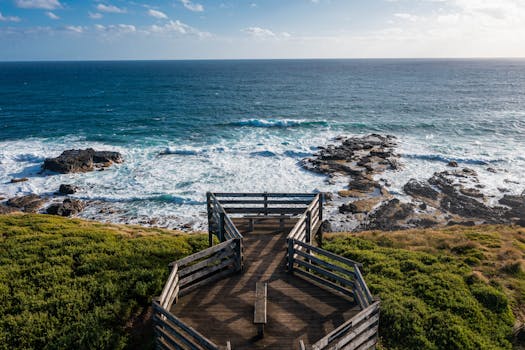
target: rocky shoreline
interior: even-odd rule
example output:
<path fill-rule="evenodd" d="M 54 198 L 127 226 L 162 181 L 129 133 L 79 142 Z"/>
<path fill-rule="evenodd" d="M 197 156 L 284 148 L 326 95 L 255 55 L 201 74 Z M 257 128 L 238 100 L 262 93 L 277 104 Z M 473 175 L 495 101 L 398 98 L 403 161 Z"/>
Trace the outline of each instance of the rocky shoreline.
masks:
<path fill-rule="evenodd" d="M 339 137 L 335 140 L 338 144 L 320 148 L 312 157 L 304 159 L 301 163 L 305 169 L 327 175 L 330 182 L 338 178 L 348 178 L 348 185 L 337 193 L 327 195 L 328 205 L 337 208 L 338 215 L 331 223 L 332 230 L 349 230 L 353 231 L 372 230 L 392 230 L 416 228 L 421 227 L 425 228 L 459 224 L 464 225 L 475 225 L 489 223 L 499 223 L 525 225 L 525 191 L 519 195 L 504 195 L 499 201 L 499 206 L 489 206 L 487 197 L 482 191 L 485 186 L 480 181 L 477 172 L 469 167 L 460 168 L 456 162 L 450 162 L 445 170 L 434 173 L 432 177 L 424 181 L 411 179 L 403 186 L 404 198 L 400 199 L 389 192 L 389 182 L 380 176 L 386 171 L 396 171 L 402 166 L 399 160 L 400 156 L 396 152 L 397 142 L 394 136 L 373 134 L 361 137 Z M 351 225 L 341 225 L 341 221 L 352 223 Z"/>
<path fill-rule="evenodd" d="M 499 189 L 502 195 L 497 205 L 489 205 L 489 198 L 483 191 L 485 187 L 481 182 L 475 170 L 467 167 L 461 167 L 453 161 L 426 180 L 410 179 L 403 187 L 403 193 L 394 193 L 389 190 L 390 186 L 384 172 L 396 172 L 403 168 L 400 155 L 396 152 L 398 145 L 396 137 L 389 135 L 370 134 L 358 137 L 337 137 L 333 144 L 319 149 L 313 156 L 303 159 L 300 164 L 304 169 L 325 175 L 328 182 L 337 186 L 345 182 L 338 191 L 326 194 L 328 212 L 326 216 L 331 218 L 327 229 L 333 231 L 389 230 L 436 227 L 457 224 L 466 225 L 475 225 L 487 223 L 497 223 L 525 225 L 525 191 L 519 195 L 509 195 L 504 188 Z M 88 215 L 96 212 L 110 216 L 122 214 L 114 204 L 98 200 L 88 201 L 80 200 L 75 194 L 82 189 L 70 184 L 64 183 L 52 194 L 41 196 L 34 194 L 10 198 L 0 198 L 0 214 L 15 212 L 37 212 L 65 216 L 75 216 L 85 210 Z M 121 153 L 109 151 L 96 151 L 89 148 L 82 150 L 66 150 L 57 157 L 45 159 L 42 165 L 42 174 L 47 177 L 57 173 L 82 173 L 90 171 L 101 171 L 114 164 L 123 163 Z M 136 217 L 135 223 L 151 226 L 164 226 L 163 220 L 155 217 Z M 191 229 L 191 224 L 181 222 L 176 229 Z M 14 184 L 30 180 L 26 178 L 13 178 L 10 182 Z M 486 171 L 500 171 L 488 167 Z"/>
<path fill-rule="evenodd" d="M 49 204 L 42 212 L 53 215 L 68 216 L 72 216 L 76 215 L 85 209 L 87 203 L 77 199 L 69 198 L 69 196 L 80 190 L 78 187 L 68 184 L 61 184 L 53 196 L 41 196 L 34 194 L 9 198 L 4 204 L 0 204 L 0 214 L 4 214 L 16 212 L 22 212 L 35 213 L 41 211 L 43 207 Z M 68 150 L 62 152 L 58 157 L 46 158 L 42 166 L 42 174 L 51 176 L 55 173 L 67 174 L 68 173 L 80 173 L 98 170 L 102 171 L 113 164 L 123 162 L 122 156 L 119 152 L 109 151 L 96 151 L 90 147 L 86 149 Z M 14 183 L 29 181 L 29 178 L 14 178 L 9 182 Z M 56 198 L 62 200 L 57 203 Z"/>

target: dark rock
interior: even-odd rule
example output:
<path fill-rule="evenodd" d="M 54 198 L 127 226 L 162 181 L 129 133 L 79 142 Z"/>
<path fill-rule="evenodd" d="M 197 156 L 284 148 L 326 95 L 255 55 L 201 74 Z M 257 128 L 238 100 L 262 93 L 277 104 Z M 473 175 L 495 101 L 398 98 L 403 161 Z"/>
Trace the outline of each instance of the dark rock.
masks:
<path fill-rule="evenodd" d="M 40 207 L 42 207 L 46 200 L 35 194 L 32 194 L 23 196 L 11 198 L 6 202 L 7 206 L 19 209 L 19 210 L 32 213 L 37 212 Z"/>
<path fill-rule="evenodd" d="M 430 218 L 425 218 L 419 218 L 413 219 L 408 221 L 408 224 L 413 225 L 411 226 L 426 228 L 434 227 L 440 224 L 439 223 L 439 222 Z"/>
<path fill-rule="evenodd" d="M 471 221 L 449 221 L 447 224 L 447 226 L 453 226 L 457 225 L 464 226 L 475 226 L 476 224 L 475 222 L 470 220 Z"/>
<path fill-rule="evenodd" d="M 369 216 L 370 223 L 367 226 L 368 229 L 393 230 L 407 228 L 401 221 L 406 219 L 414 213 L 414 205 L 411 203 L 402 203 L 397 199 L 393 199 L 384 203 L 372 213 Z"/>
<path fill-rule="evenodd" d="M 419 181 L 415 179 L 411 179 L 403 186 L 403 190 L 409 195 L 416 198 L 420 197 L 427 198 L 434 200 L 438 199 L 439 192 L 433 189 L 429 184 Z"/>
<path fill-rule="evenodd" d="M 421 203 L 420 202 L 419 207 L 421 210 L 426 210 L 428 206 L 427 205 L 426 203 Z"/>
<path fill-rule="evenodd" d="M 462 194 L 469 197 L 480 198 L 484 198 L 484 194 L 479 191 L 480 190 L 469 188 L 460 188 L 459 191 Z"/>
<path fill-rule="evenodd" d="M 102 167 L 111 165 L 113 163 L 122 163 L 122 157 L 119 152 L 103 151 L 96 151 L 90 148 L 83 150 L 67 150 L 57 157 L 45 159 L 43 169 L 55 172 L 62 173 L 86 172 L 94 170 L 95 164 L 100 164 Z"/>
<path fill-rule="evenodd" d="M 16 208 L 12 207 L 11 207 L 4 205 L 0 204 L 0 215 L 13 213 L 14 212 L 18 212 L 21 211 Z"/>
<path fill-rule="evenodd" d="M 458 161 L 452 161 L 448 162 L 447 166 L 452 167 L 457 167 L 459 166 L 457 162 Z"/>
<path fill-rule="evenodd" d="M 512 208 L 516 208 L 521 206 L 525 206 L 525 196 L 521 195 L 504 195 L 499 201 L 500 204 L 508 206 Z"/>
<path fill-rule="evenodd" d="M 442 172 L 438 173 L 434 173 L 434 175 L 428 180 L 429 184 L 435 186 L 444 193 L 451 194 L 455 192 L 454 184 L 453 180 L 449 177 L 450 173 L 448 172 Z"/>
<path fill-rule="evenodd" d="M 492 173 L 497 173 L 497 170 L 494 168 L 490 167 L 485 170 Z"/>
<path fill-rule="evenodd" d="M 365 199 L 358 200 L 344 204 L 339 207 L 339 213 L 367 213 L 371 211 L 380 201 L 380 197 L 373 197 Z"/>
<path fill-rule="evenodd" d="M 75 215 L 82 211 L 85 207 L 85 205 L 82 201 L 69 198 L 67 198 L 61 203 L 56 203 L 49 206 L 46 210 L 47 213 L 52 215 L 67 216 Z"/>
<path fill-rule="evenodd" d="M 507 193 L 511 191 L 510 190 L 506 188 L 503 188 L 499 187 L 497 188 L 499 192 L 503 193 Z"/>
<path fill-rule="evenodd" d="M 512 180 L 508 179 L 504 179 L 505 184 L 506 183 L 515 184 L 519 184 L 519 182 L 517 181 Z"/>
<path fill-rule="evenodd" d="M 380 188 L 380 187 L 379 183 L 373 180 L 362 177 L 350 181 L 349 186 L 350 189 L 352 189 L 364 192 L 370 192 L 374 191 L 375 188 Z"/>
<path fill-rule="evenodd" d="M 465 218 L 481 218 L 492 223 L 498 223 L 502 222 L 503 211 L 496 208 L 489 207 L 475 199 L 456 193 L 454 194 L 449 194 L 442 199 L 440 205 L 442 209 Z"/>
<path fill-rule="evenodd" d="M 28 178 L 24 177 L 22 178 L 14 178 L 10 180 L 10 183 L 14 183 L 25 182 L 29 180 Z"/>
<path fill-rule="evenodd" d="M 76 193 L 79 189 L 78 187 L 70 184 L 61 184 L 59 188 L 59 193 L 67 195 Z"/>

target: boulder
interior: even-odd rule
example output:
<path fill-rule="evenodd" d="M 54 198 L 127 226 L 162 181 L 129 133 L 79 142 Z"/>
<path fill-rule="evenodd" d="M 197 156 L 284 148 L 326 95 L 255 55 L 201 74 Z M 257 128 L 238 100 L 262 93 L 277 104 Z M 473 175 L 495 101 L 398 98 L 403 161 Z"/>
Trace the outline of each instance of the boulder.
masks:
<path fill-rule="evenodd" d="M 70 184 L 61 184 L 59 188 L 59 193 L 62 194 L 67 195 L 76 193 L 79 189 L 78 187 Z"/>
<path fill-rule="evenodd" d="M 123 161 L 120 153 L 109 151 L 96 151 L 91 148 L 83 150 L 67 150 L 57 157 L 45 159 L 42 169 L 60 173 L 65 173 L 88 172 L 94 170 L 96 164 L 103 167 L 109 166 L 113 163 L 120 163 Z"/>
<path fill-rule="evenodd" d="M 419 181 L 415 179 L 410 179 L 403 187 L 404 192 L 409 195 L 416 198 L 426 198 L 434 200 L 438 199 L 439 192 L 433 189 L 429 184 Z"/>
<path fill-rule="evenodd" d="M 459 166 L 457 161 L 451 161 L 449 162 L 448 162 L 447 166 L 452 167 L 457 167 Z"/>
<path fill-rule="evenodd" d="M 70 216 L 75 215 L 82 211 L 85 207 L 85 205 L 82 201 L 69 198 L 67 198 L 61 203 L 55 203 L 50 205 L 46 210 L 47 214 L 63 216 Z"/>
<path fill-rule="evenodd" d="M 484 198 L 484 194 L 477 189 L 471 188 L 465 188 L 461 187 L 459 190 L 460 193 L 466 196 L 476 198 Z"/>
<path fill-rule="evenodd" d="M 11 207 L 4 205 L 0 204 L 0 215 L 13 213 L 14 212 L 18 212 L 21 211 L 16 208 L 12 207 Z"/>
<path fill-rule="evenodd" d="M 10 181 L 10 183 L 14 183 L 25 182 L 29 180 L 28 178 L 24 177 L 22 178 L 12 178 Z"/>
<path fill-rule="evenodd" d="M 403 203 L 396 199 L 392 199 L 384 203 L 368 216 L 370 221 L 366 228 L 371 229 L 376 229 L 389 231 L 393 230 L 406 228 L 408 226 L 403 221 L 410 217 L 414 214 L 414 205 L 411 203 Z"/>
<path fill-rule="evenodd" d="M 451 194 L 446 194 L 440 203 L 440 207 L 444 210 L 450 213 L 458 215 L 465 218 L 479 218 L 491 223 L 499 223 L 503 221 L 501 219 L 504 212 L 501 208 L 493 208 L 489 207 L 475 199 L 458 193 Z"/>
<path fill-rule="evenodd" d="M 380 202 L 381 198 L 379 197 L 373 197 L 365 199 L 358 200 L 344 204 L 339 207 L 339 213 L 368 213 Z"/>
<path fill-rule="evenodd" d="M 46 200 L 35 194 L 32 194 L 23 196 L 11 198 L 6 202 L 7 206 L 18 209 L 18 210 L 32 213 L 37 212 L 40 207 L 42 207 Z"/>

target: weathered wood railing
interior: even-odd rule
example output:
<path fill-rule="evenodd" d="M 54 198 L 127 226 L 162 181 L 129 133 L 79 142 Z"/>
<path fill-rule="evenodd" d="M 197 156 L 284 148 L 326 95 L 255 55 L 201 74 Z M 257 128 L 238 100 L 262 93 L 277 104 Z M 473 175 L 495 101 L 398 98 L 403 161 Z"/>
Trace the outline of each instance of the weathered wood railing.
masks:
<path fill-rule="evenodd" d="M 239 237 L 221 243 L 179 260 L 170 264 L 171 272 L 159 298 L 153 301 L 154 318 L 157 346 L 162 349 L 220 349 L 216 345 L 172 314 L 170 310 L 177 301 L 179 297 L 204 285 L 225 277 L 241 270 L 242 266 L 242 241 Z"/>
<path fill-rule="evenodd" d="M 363 278 L 359 268 L 360 264 L 356 262 L 295 239 L 288 239 L 287 262 L 289 271 L 311 280 L 353 298 L 363 309 L 367 307 L 373 302 L 373 298 Z"/>
<path fill-rule="evenodd" d="M 302 242 L 311 243 L 312 239 L 312 235 L 316 233 L 322 223 L 323 217 L 323 198 L 322 194 L 317 194 L 312 199 L 308 206 L 304 212 L 300 217 L 298 221 L 294 227 L 290 232 L 287 237 L 289 239 L 293 239 L 298 240 Z"/>
<path fill-rule="evenodd" d="M 207 201 L 210 247 L 202 251 L 174 262 L 170 265 L 171 271 L 160 297 L 153 301 L 155 334 L 158 349 L 217 349 L 221 348 L 169 312 L 177 302 L 179 297 L 195 289 L 239 271 L 243 270 L 243 237 L 232 221 L 230 215 L 247 214 L 257 218 L 280 218 L 300 215 L 297 222 L 287 237 L 287 265 L 290 272 L 352 298 L 361 307 L 362 311 L 329 334 L 308 348 L 313 350 L 336 349 L 369 349 L 374 347 L 378 338 L 379 310 L 380 302 L 373 299 L 360 271 L 361 264 L 329 252 L 312 245 L 313 236 L 318 232 L 323 220 L 323 194 L 293 193 L 207 193 Z M 213 234 L 222 242 L 214 246 Z M 306 349 L 302 340 L 299 348 Z M 231 349 L 229 342 L 224 348 Z"/>
<path fill-rule="evenodd" d="M 380 301 L 375 301 L 349 320 L 321 339 L 311 346 L 311 350 L 362 349 L 371 349 L 377 344 L 378 338 L 379 319 L 380 313 Z"/>

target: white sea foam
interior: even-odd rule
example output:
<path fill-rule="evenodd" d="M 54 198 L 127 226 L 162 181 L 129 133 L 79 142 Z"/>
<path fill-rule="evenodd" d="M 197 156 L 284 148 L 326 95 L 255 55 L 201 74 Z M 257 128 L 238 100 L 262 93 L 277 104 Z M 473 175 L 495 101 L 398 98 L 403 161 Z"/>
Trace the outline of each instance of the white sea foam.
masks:
<path fill-rule="evenodd" d="M 243 137 L 236 140 L 224 138 L 211 145 L 166 143 L 153 146 L 132 145 L 125 147 L 117 147 L 102 143 L 90 142 L 77 138 L 64 138 L 52 140 L 34 139 L 0 142 L 0 196 L 8 198 L 29 193 L 52 196 L 62 182 L 74 184 L 83 189 L 73 197 L 90 201 L 90 205 L 80 216 L 86 218 L 116 222 L 125 222 L 174 227 L 185 225 L 192 229 L 205 229 L 205 193 L 209 191 L 262 192 L 288 192 L 337 191 L 344 187 L 347 180 L 342 177 L 338 183 L 327 184 L 326 177 L 302 170 L 297 161 L 314 151 L 316 146 L 328 144 L 340 131 L 326 129 L 321 132 L 314 129 L 306 129 L 299 133 L 269 133 L 264 129 L 254 128 L 243 133 Z M 520 193 L 525 187 L 521 174 L 525 168 L 525 159 L 517 154 L 514 145 L 499 144 L 493 149 L 490 142 L 468 142 L 452 145 L 445 143 L 436 136 L 432 138 L 399 137 L 403 166 L 401 171 L 389 171 L 379 176 L 387 179 L 392 185 L 390 189 L 402 197 L 402 187 L 410 178 L 427 179 L 435 172 L 446 169 L 445 160 L 459 160 L 460 166 L 468 166 L 478 171 L 481 182 L 488 187 L 484 190 L 491 195 L 493 205 L 501 195 L 499 188 L 506 188 L 512 193 Z M 65 149 L 88 147 L 103 150 L 116 150 L 123 154 L 125 161 L 106 170 L 87 173 L 50 175 L 40 174 L 41 166 L 46 157 L 59 155 Z M 28 177 L 30 181 L 11 184 L 10 179 Z M 488 172 L 487 167 L 496 168 L 496 173 Z M 336 215 L 337 211 L 335 206 L 328 211 Z"/>

